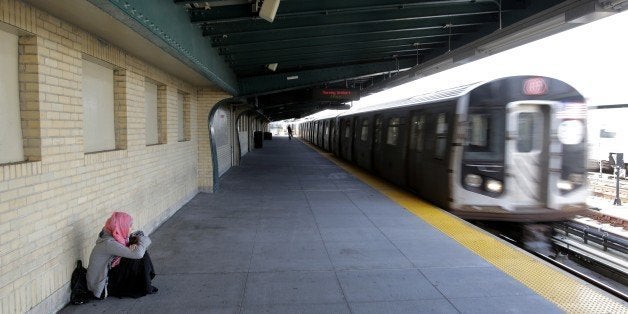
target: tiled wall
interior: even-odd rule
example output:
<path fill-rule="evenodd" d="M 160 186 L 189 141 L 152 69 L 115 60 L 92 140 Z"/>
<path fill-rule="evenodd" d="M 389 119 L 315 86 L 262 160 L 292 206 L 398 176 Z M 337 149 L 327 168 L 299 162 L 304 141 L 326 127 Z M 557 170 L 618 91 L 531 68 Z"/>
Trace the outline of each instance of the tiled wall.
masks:
<path fill-rule="evenodd" d="M 0 312 L 54 312 L 69 300 L 69 280 L 77 259 L 82 259 L 86 264 L 95 240 L 107 217 L 115 210 L 129 212 L 134 218 L 134 227 L 150 232 L 169 217 L 200 190 L 212 191 L 212 178 L 207 115 L 216 102 L 230 96 L 217 89 L 198 89 L 126 53 L 111 43 L 107 43 L 84 31 L 20 1 L 0 0 L 0 22 L 20 35 L 20 95 L 27 162 L 0 165 Z M 118 109 L 116 120 L 117 150 L 85 154 L 83 145 L 82 60 L 86 56 L 106 62 L 115 68 L 115 104 Z M 145 134 L 144 83 L 147 77 L 162 84 L 160 88 L 166 100 L 166 107 L 159 119 L 166 119 L 165 144 L 146 146 Z M 189 141 L 177 142 L 177 96 L 179 92 L 186 94 L 189 105 Z"/>

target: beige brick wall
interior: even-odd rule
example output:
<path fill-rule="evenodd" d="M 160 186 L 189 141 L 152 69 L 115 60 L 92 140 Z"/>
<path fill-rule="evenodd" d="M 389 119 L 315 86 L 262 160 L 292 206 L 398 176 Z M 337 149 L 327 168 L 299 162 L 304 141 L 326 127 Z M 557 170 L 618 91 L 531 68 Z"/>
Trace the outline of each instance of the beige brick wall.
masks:
<path fill-rule="evenodd" d="M 175 212 L 201 189 L 211 191 L 211 162 L 207 124 L 207 114 L 216 102 L 229 96 L 218 89 L 198 89 L 126 53 L 111 43 L 104 42 L 78 28 L 19 1 L 0 0 L 0 21 L 20 32 L 20 94 L 27 161 L 22 163 L 0 165 L 0 313 L 40 312 L 45 313 L 53 312 L 67 303 L 69 296 L 68 282 L 76 260 L 81 259 L 86 263 L 97 234 L 113 210 L 127 211 L 135 218 L 134 227 L 150 232 Z M 85 154 L 83 145 L 82 60 L 86 55 L 111 64 L 115 69 L 116 151 Z M 159 121 L 165 121 L 166 128 L 160 136 L 161 145 L 145 146 L 144 84 L 146 77 L 161 83 L 160 96 L 166 104 Z M 189 102 L 189 141 L 177 142 L 177 92 L 185 93 Z"/>

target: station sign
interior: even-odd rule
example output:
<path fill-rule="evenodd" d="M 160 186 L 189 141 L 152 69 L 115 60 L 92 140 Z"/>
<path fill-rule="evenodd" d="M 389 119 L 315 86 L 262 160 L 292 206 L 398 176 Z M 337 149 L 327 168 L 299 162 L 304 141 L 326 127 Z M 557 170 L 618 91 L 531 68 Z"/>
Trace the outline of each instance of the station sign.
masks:
<path fill-rule="evenodd" d="M 358 89 L 338 88 L 314 88 L 312 98 L 319 101 L 338 101 L 342 102 L 346 101 L 359 100 L 360 98 L 360 93 Z"/>

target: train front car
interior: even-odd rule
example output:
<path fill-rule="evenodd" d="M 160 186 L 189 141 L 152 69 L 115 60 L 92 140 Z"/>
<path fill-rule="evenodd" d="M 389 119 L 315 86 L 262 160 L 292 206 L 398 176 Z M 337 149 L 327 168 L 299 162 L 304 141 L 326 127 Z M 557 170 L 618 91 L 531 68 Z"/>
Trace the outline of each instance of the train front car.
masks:
<path fill-rule="evenodd" d="M 477 86 L 458 101 L 458 145 L 454 145 L 454 155 L 451 161 L 451 208 L 454 213 L 466 219 L 530 222 L 562 220 L 572 217 L 586 209 L 586 106 L 583 96 L 566 83 L 552 78 L 533 76 L 518 76 L 496 80 Z"/>

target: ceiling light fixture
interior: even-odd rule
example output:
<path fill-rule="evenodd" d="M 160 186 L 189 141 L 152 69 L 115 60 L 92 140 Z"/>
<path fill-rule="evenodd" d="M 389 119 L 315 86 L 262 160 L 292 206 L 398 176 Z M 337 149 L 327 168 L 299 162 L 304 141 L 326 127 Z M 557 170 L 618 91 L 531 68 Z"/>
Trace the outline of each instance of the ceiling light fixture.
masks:
<path fill-rule="evenodd" d="M 269 22 L 273 22 L 277 12 L 280 1 L 281 0 L 263 0 L 259 13 L 259 17 Z"/>
<path fill-rule="evenodd" d="M 271 63 L 266 65 L 267 69 L 268 69 L 274 72 L 275 71 L 276 71 L 278 64 L 279 63 Z"/>

